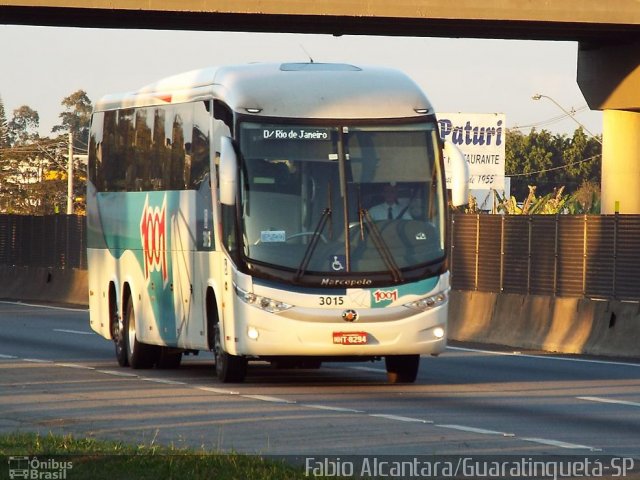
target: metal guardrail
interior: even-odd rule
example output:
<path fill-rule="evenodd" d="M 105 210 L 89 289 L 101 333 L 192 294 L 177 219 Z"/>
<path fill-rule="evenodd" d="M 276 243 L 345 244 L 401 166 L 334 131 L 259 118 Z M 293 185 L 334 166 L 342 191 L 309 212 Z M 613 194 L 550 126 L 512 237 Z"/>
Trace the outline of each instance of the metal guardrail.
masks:
<path fill-rule="evenodd" d="M 453 214 L 451 224 L 451 267 L 453 288 L 461 290 L 640 301 L 640 215 L 542 215 L 520 216 L 477 214 Z M 30 216 L 0 215 L 0 265 L 87 269 L 85 216 L 69 215 Z"/>

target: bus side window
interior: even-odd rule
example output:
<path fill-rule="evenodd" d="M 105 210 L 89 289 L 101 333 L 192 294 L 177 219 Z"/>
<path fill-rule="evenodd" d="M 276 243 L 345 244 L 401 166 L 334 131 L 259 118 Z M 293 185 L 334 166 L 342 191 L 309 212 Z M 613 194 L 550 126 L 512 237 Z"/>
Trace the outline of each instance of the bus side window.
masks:
<path fill-rule="evenodd" d="M 91 126 L 89 146 L 89 158 L 90 158 L 88 174 L 91 181 L 98 192 L 102 192 L 105 188 L 104 179 L 103 143 L 104 121 L 104 113 L 100 112 L 93 115 Z"/>
<path fill-rule="evenodd" d="M 207 176 L 209 172 L 209 114 L 203 101 L 194 105 L 193 120 L 193 127 L 191 149 L 191 157 L 189 181 L 188 187 L 197 189 Z"/>

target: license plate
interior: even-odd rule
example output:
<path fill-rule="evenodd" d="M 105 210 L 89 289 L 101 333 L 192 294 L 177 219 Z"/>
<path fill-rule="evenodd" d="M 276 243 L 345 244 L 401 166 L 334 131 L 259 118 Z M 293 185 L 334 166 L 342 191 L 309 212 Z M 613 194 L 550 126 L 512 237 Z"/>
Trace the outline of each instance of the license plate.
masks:
<path fill-rule="evenodd" d="M 368 334 L 365 332 L 333 332 L 333 344 L 352 345 L 360 345 L 368 343 Z"/>

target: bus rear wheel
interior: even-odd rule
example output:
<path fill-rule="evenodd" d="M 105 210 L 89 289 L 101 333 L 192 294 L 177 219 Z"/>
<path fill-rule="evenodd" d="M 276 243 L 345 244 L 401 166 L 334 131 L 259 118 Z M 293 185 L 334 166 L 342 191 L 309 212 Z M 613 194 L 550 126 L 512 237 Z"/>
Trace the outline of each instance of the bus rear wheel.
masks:
<path fill-rule="evenodd" d="M 125 310 L 124 329 L 123 335 L 126 346 L 128 364 L 135 369 L 147 369 L 153 367 L 157 360 L 158 354 L 158 350 L 156 346 L 143 343 L 137 340 L 136 329 L 137 329 L 135 313 L 131 296 L 129 296 L 127 302 Z"/>
<path fill-rule="evenodd" d="M 118 314 L 117 310 L 113 309 L 112 312 L 112 337 L 114 341 L 116 358 L 120 367 L 125 367 L 129 366 L 127 351 L 126 339 L 123 318 Z"/>
<path fill-rule="evenodd" d="M 222 347 L 219 324 L 217 322 L 214 327 L 214 351 L 216 374 L 219 380 L 224 383 L 239 383 L 243 382 L 246 375 L 247 365 L 247 361 L 245 358 L 229 354 Z"/>
<path fill-rule="evenodd" d="M 414 383 L 417 377 L 420 360 L 420 355 L 394 355 L 390 356 L 386 356 L 385 360 L 388 382 L 392 384 L 401 383 Z"/>

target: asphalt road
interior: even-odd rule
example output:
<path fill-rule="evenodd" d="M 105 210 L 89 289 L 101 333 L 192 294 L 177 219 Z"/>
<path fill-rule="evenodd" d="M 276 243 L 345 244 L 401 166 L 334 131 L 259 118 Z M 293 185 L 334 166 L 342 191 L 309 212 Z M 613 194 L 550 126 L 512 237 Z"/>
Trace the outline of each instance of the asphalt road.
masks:
<path fill-rule="evenodd" d="M 611 361 L 518 352 L 500 352 L 454 347 L 438 358 L 423 358 L 417 383 L 410 385 L 387 385 L 383 363 L 327 364 L 318 370 L 277 370 L 266 364 L 251 365 L 246 383 L 236 385 L 220 384 L 214 374 L 211 354 L 186 357 L 182 367 L 174 371 L 121 369 L 116 363 L 112 343 L 90 332 L 87 311 L 0 302 L 0 432 L 27 431 L 52 432 L 111 439 L 252 453 L 306 455 L 386 454 L 615 455 L 640 459 L 640 363 Z"/>

